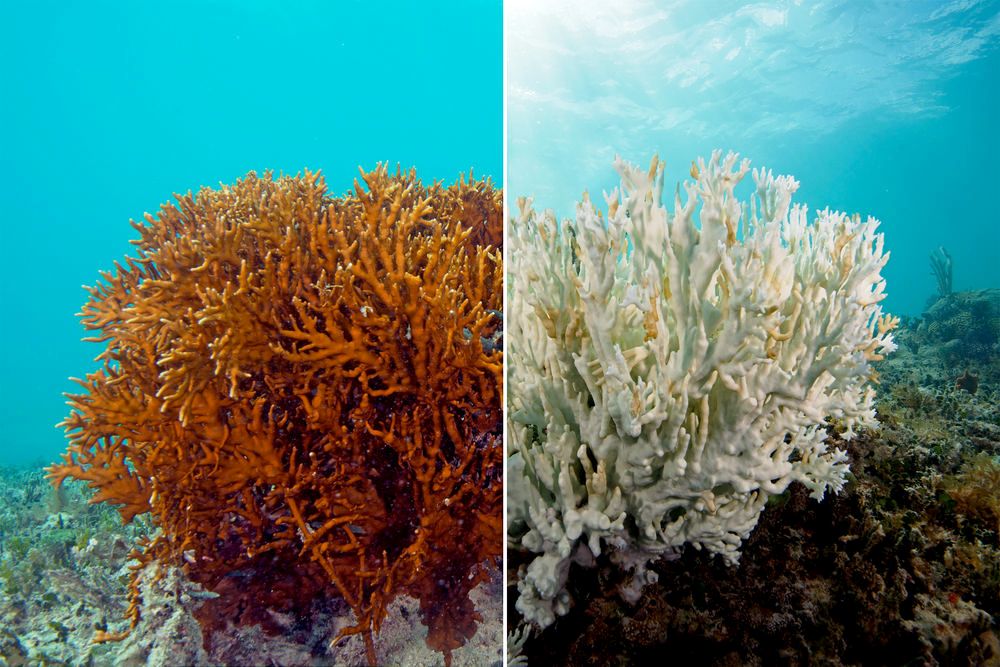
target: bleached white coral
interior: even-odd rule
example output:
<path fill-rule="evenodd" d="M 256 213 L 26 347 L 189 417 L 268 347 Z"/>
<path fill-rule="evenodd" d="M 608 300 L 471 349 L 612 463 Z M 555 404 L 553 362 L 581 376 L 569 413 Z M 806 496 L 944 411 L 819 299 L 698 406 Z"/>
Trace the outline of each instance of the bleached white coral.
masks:
<path fill-rule="evenodd" d="M 508 287 L 509 537 L 511 545 L 537 555 L 520 573 L 518 609 L 529 620 L 544 628 L 570 606 L 565 584 L 571 561 L 586 564 L 609 547 L 612 559 L 633 573 L 630 597 L 656 577 L 645 565 L 688 544 L 736 562 L 741 544 L 755 526 L 768 498 L 784 491 L 793 480 L 805 484 L 817 499 L 843 486 L 847 469 L 845 452 L 827 446 L 824 421 L 832 417 L 851 438 L 856 427 L 875 425 L 870 362 L 895 349 L 890 331 L 897 322 L 881 313 L 885 285 L 880 273 L 887 260 L 877 220 L 822 210 L 809 225 L 805 206 L 790 204 L 798 183 L 792 178 L 754 169 L 757 193 L 742 205 L 733 191 L 749 170 L 749 161 L 717 152 L 691 169 L 692 178 L 675 195 L 672 212 L 662 205 L 663 167 L 655 157 L 649 172 L 617 160 L 623 187 L 607 196 L 607 221 L 585 196 L 573 219 L 558 223 L 551 214 L 538 215 L 526 199 L 512 224 Z"/>

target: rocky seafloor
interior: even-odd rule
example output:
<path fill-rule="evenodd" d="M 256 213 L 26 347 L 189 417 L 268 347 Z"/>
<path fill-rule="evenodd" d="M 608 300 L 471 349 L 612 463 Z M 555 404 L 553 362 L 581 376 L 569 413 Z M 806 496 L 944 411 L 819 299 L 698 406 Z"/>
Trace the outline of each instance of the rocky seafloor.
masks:
<path fill-rule="evenodd" d="M 126 629 L 127 586 L 132 545 L 154 529 L 143 517 L 124 527 L 113 507 L 87 504 L 91 493 L 83 483 L 68 481 L 59 492 L 52 489 L 40 466 L 0 469 L 0 666 L 70 666 L 279 665 L 286 666 L 367 665 L 361 636 L 334 641 L 340 629 L 355 622 L 348 606 L 338 599 L 324 600 L 300 618 L 272 611 L 271 618 L 282 631 L 266 633 L 260 626 L 233 627 L 205 636 L 192 612 L 202 601 L 212 596 L 175 569 L 157 571 L 154 564 L 143 573 L 141 623 L 121 642 L 92 643 L 96 631 L 118 632 Z M 443 665 L 443 655 L 426 647 L 426 628 L 420 623 L 418 602 L 406 596 L 395 599 L 375 641 L 380 663 L 424 667 Z M 452 653 L 454 667 L 500 664 L 502 656 L 502 585 L 500 573 L 474 590 L 471 597 L 483 619 L 470 643 Z"/>
<path fill-rule="evenodd" d="M 772 502 L 743 548 L 739 566 L 729 567 L 702 552 L 687 549 L 678 560 L 661 560 L 653 566 L 659 577 L 635 605 L 626 603 L 617 592 L 624 576 L 605 561 L 594 569 L 574 569 L 569 580 L 575 606 L 544 633 L 525 633 L 515 607 L 517 570 L 525 556 L 508 551 L 508 603 L 512 664 L 563 665 L 640 665 L 661 663 L 734 667 L 748 665 L 955 665 L 1000 666 L 1000 290 L 981 290 L 935 298 L 921 317 L 905 319 L 897 338 L 901 349 L 879 365 L 878 412 L 882 427 L 840 445 L 850 453 L 852 476 L 844 491 L 817 504 L 798 483 Z"/>

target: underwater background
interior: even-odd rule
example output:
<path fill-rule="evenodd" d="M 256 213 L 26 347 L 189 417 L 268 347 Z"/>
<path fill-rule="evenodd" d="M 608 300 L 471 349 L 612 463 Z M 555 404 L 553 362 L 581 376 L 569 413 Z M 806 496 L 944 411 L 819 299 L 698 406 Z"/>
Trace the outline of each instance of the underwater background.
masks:
<path fill-rule="evenodd" d="M 398 2 L 70 2 L 6 4 L 0 35 L 0 281 L 2 292 L 0 415 L 6 425 L 0 451 L 0 665 L 167 665 L 490 664 L 502 656 L 502 449 L 501 426 L 503 95 L 502 6 L 499 0 L 421 4 Z M 454 407 L 450 399 L 420 401 L 443 385 L 451 398 L 473 392 L 448 440 L 451 453 L 469 466 L 418 492 L 410 463 L 424 466 L 442 435 L 424 430 L 429 419 Z M 409 377 L 451 327 L 474 333 L 434 359 L 460 353 L 482 371 L 465 387 L 446 377 L 463 364 L 446 360 L 409 393 Z M 225 388 L 211 394 L 223 371 L 204 362 L 211 350 L 245 353 Z M 394 412 L 406 398 L 371 402 L 366 383 L 373 375 L 379 389 L 417 397 L 401 421 Z M 330 342 L 348 370 L 311 355 L 308 338 Z M 154 388 L 183 357 L 183 392 Z M 219 297 L 213 316 L 189 301 Z M 199 351 L 189 356 L 165 348 L 194 342 Z M 129 376 L 138 358 L 151 384 Z M 156 422 L 166 428 L 147 439 L 138 433 Z M 307 316 L 299 299 L 327 305 Z M 218 316 L 237 319 L 211 335 Z M 89 439 L 88 426 L 113 428 Z M 123 260 L 143 252 L 142 267 Z M 386 368 L 401 356 L 416 362 Z M 393 437 L 396 426 L 415 437 Z M 431 260 L 443 271 L 423 271 Z"/>
<path fill-rule="evenodd" d="M 87 295 L 80 286 L 97 284 L 99 274 L 132 250 L 129 241 L 138 235 L 128 222 L 154 212 L 174 194 L 234 181 L 252 170 L 294 174 L 306 168 L 323 172 L 333 196 L 349 190 L 360 166 L 370 171 L 379 161 L 417 170 L 424 182 L 453 181 L 471 169 L 502 186 L 502 15 L 499 1 L 475 0 L 432 4 L 344 2 L 178 2 L 169 4 L 112 2 L 32 2 L 7 5 L 0 40 L 0 208 L 3 212 L 0 270 L 3 309 L 0 412 L 5 428 L 0 465 L 52 462 L 65 447 L 63 434 L 53 426 L 68 414 L 62 393 L 76 388 L 67 378 L 95 370 L 96 345 L 80 342 L 85 333 L 76 316 Z"/>
<path fill-rule="evenodd" d="M 552 208 L 560 218 L 571 216 L 584 187 L 604 207 L 600 194 L 619 184 L 611 163 L 616 155 L 645 167 L 655 152 L 666 162 L 666 192 L 688 176 L 691 161 L 716 149 L 735 151 L 757 166 L 793 176 L 802 184 L 792 201 L 879 218 L 892 256 L 886 269 L 889 313 L 918 316 L 936 290 L 927 255 L 943 245 L 953 257 L 955 291 L 1000 286 L 1000 223 L 994 199 L 1000 143 L 1000 2 L 967 0 L 898 2 L 874 0 L 722 2 L 631 0 L 620 3 L 512 0 L 506 3 L 508 54 L 508 164 L 510 197 L 533 196 L 535 209 Z"/>
<path fill-rule="evenodd" d="M 508 250 L 508 548 L 506 554 L 509 664 L 580 665 L 675 663 L 689 665 L 1000 665 L 1000 227 L 995 200 L 1000 130 L 1000 3 L 995 0 L 847 0 L 548 2 L 509 0 L 506 4 L 509 235 Z M 741 419 L 737 405 L 761 407 L 790 395 L 815 400 L 789 383 L 763 399 L 748 391 L 770 365 L 740 367 L 741 399 L 727 404 L 718 383 L 701 398 L 702 446 L 694 453 L 662 423 L 698 400 L 696 355 L 681 343 L 708 330 L 715 371 L 725 373 L 726 337 L 675 302 L 731 296 L 724 279 L 692 298 L 691 237 L 683 213 L 672 219 L 670 275 L 660 296 L 657 261 L 621 261 L 626 252 L 656 257 L 664 232 L 645 217 L 645 171 L 655 153 L 665 162 L 664 205 L 672 215 L 674 186 L 697 178 L 703 189 L 692 205 L 702 233 L 721 240 L 721 198 L 728 176 L 691 162 L 727 150 L 801 183 L 791 202 L 809 205 L 811 223 L 822 208 L 877 218 L 891 257 L 883 270 L 887 296 L 878 332 L 893 330 L 895 352 L 866 355 L 877 425 L 850 438 L 841 412 L 817 417 L 829 447 L 841 450 L 850 469 L 844 488 L 816 503 L 800 480 L 775 492 L 745 534 L 736 508 L 708 496 L 734 497 L 725 470 L 747 475 L 759 450 L 729 468 L 718 461 L 739 450 L 741 437 L 726 430 Z M 610 207 L 601 195 L 619 185 L 615 155 L 640 167 L 632 199 Z M 724 563 L 714 530 L 721 523 L 737 541 L 739 563 Z M 814 348 L 788 365 L 789 379 L 830 357 Z M 735 281 L 757 296 L 757 273 L 751 261 L 734 265 Z M 652 309 L 687 325 L 656 330 L 657 316 L 638 322 L 649 289 Z M 574 208 L 584 190 L 613 226 Z M 564 224 L 515 210 L 517 198 L 528 196 L 535 213 L 550 209 Z M 663 349 L 682 371 L 675 377 L 656 360 Z M 749 174 L 734 193 L 745 202 L 754 185 Z M 821 264 L 839 252 L 826 248 L 814 259 Z M 677 387 L 678 403 L 656 412 Z M 734 236 L 719 253 L 749 240 Z M 754 494 L 771 493 L 765 486 L 748 485 Z"/>

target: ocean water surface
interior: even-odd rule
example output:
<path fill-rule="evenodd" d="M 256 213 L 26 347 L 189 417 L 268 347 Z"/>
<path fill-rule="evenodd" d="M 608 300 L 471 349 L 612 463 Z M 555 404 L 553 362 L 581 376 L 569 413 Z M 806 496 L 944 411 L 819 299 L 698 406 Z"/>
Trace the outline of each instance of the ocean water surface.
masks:
<path fill-rule="evenodd" d="M 691 160 L 717 149 L 737 152 L 757 165 L 796 177 L 802 184 L 794 201 L 880 218 L 892 258 L 886 270 L 889 311 L 917 316 L 936 290 L 927 255 L 943 245 L 953 257 L 955 291 L 1000 286 L 1000 222 L 994 201 L 1000 137 L 1000 2 L 967 0 L 895 2 L 876 0 L 725 2 L 630 0 L 621 3 L 509 0 L 506 5 L 508 52 L 509 191 L 512 198 L 531 194 L 538 209 L 551 208 L 562 218 L 570 215 L 584 188 L 594 197 L 618 184 L 612 164 L 615 155 L 645 165 L 655 152 L 666 160 L 668 190 L 687 177 Z"/>

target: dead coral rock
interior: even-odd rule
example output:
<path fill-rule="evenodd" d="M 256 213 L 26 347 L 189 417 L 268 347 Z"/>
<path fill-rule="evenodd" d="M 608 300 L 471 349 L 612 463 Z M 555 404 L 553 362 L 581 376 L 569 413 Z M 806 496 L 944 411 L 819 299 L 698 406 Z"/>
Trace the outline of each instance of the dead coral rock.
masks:
<path fill-rule="evenodd" d="M 205 650 L 203 633 L 194 613 L 198 606 L 217 595 L 205 591 L 198 585 L 191 582 L 175 567 L 162 567 L 155 562 L 141 569 L 137 577 L 137 585 L 143 600 L 143 613 L 137 625 L 125 639 L 115 662 L 124 667 L 186 665 L 197 666 L 213 664 Z"/>
<path fill-rule="evenodd" d="M 104 346 L 101 369 L 79 382 L 84 392 L 69 397 L 73 411 L 63 424 L 72 443 L 62 463 L 49 469 L 55 483 L 74 476 L 97 490 L 93 501 L 116 504 L 124 521 L 148 512 L 162 534 L 140 546 L 139 560 L 183 568 L 192 580 L 219 595 L 196 612 L 206 633 L 234 622 L 282 632 L 276 616 L 306 610 L 319 598 L 337 595 L 349 604 L 358 622 L 343 632 L 364 637 L 368 662 L 379 660 L 373 641 L 391 601 L 402 593 L 418 598 L 430 645 L 446 655 L 471 637 L 478 619 L 468 606 L 468 593 L 483 580 L 481 564 L 500 557 L 502 532 L 501 353 L 502 261 L 499 248 L 487 245 L 502 238 L 502 197 L 487 181 L 463 180 L 451 187 L 424 187 L 413 172 L 393 174 L 382 167 L 364 175 L 351 194 L 331 199 L 319 174 L 276 178 L 252 174 L 234 185 L 183 196 L 138 224 L 138 254 L 105 274 L 81 312 L 84 324 Z M 131 621 L 138 622 L 143 608 L 133 582 Z"/>
<path fill-rule="evenodd" d="M 904 625 L 918 633 L 931 653 L 938 659 L 948 659 L 963 653 L 970 653 L 985 657 L 994 651 L 996 637 L 991 628 L 993 621 L 990 614 L 952 593 L 944 599 L 926 594 L 917 594 L 913 620 L 904 621 Z M 994 654 L 993 659 L 1000 657 Z"/>

